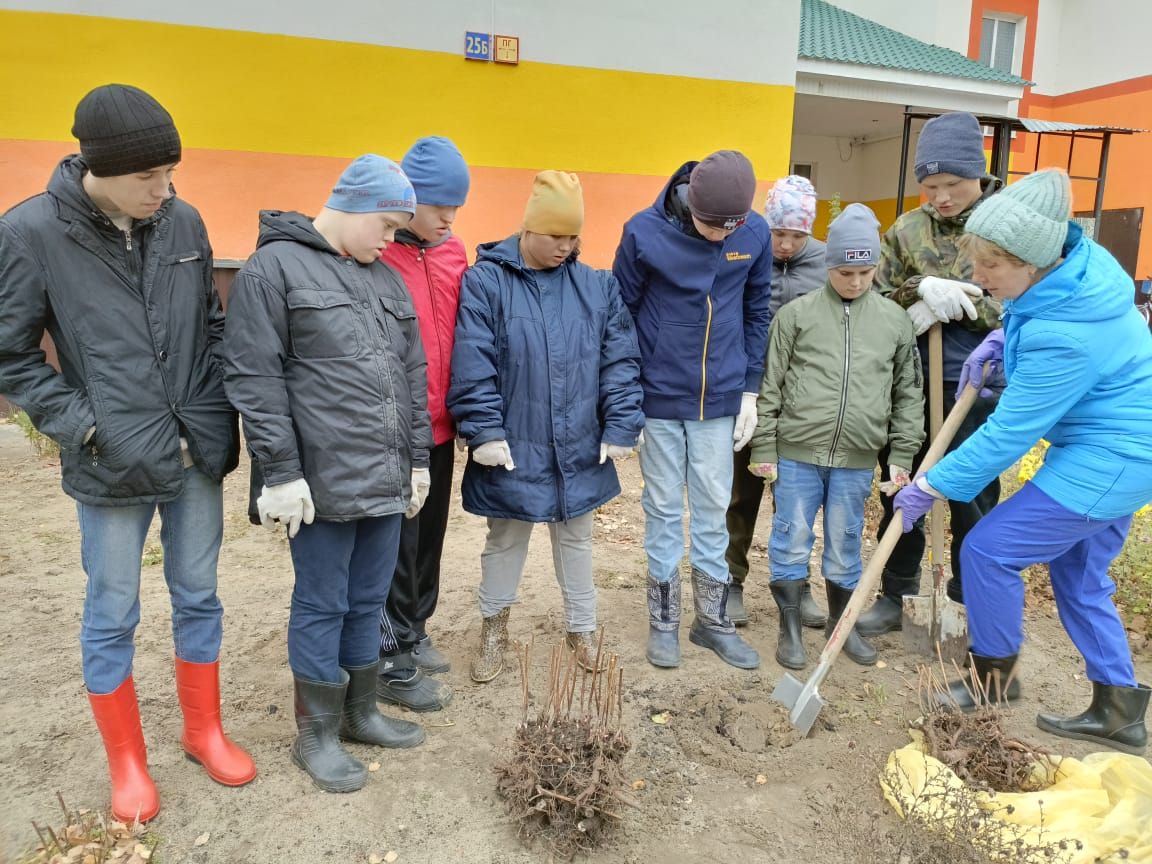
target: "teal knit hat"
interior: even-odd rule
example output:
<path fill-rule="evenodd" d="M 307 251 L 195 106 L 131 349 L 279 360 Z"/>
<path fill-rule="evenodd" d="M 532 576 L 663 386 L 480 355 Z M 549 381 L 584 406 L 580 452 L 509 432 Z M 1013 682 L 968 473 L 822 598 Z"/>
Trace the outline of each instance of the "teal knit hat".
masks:
<path fill-rule="evenodd" d="M 1067 229 L 1072 203 L 1070 180 L 1064 171 L 1057 169 L 1045 169 L 1026 176 L 978 205 L 967 220 L 966 231 L 989 241 L 1022 260 L 1041 268 L 1048 267 L 1059 257 L 1067 235 Z"/>

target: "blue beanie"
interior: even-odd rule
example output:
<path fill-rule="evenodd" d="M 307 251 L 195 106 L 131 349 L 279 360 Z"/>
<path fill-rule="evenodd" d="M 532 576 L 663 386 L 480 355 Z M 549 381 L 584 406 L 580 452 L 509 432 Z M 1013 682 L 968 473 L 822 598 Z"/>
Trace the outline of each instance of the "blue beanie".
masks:
<path fill-rule="evenodd" d="M 355 159 L 342 173 L 325 206 L 330 209 L 348 213 L 401 212 L 415 213 L 416 197 L 412 184 L 398 165 L 385 157 L 373 154 L 366 154 Z"/>
<path fill-rule="evenodd" d="M 419 203 L 428 205 L 456 207 L 464 205 L 470 188 L 470 180 L 468 168 L 459 150 L 453 142 L 446 137 L 430 136 L 418 140 L 403 157 L 401 167 L 413 185 Z"/>
<path fill-rule="evenodd" d="M 983 131 L 975 116 L 965 112 L 954 112 L 940 115 L 928 121 L 921 131 L 916 147 L 914 169 L 917 182 L 922 182 L 927 176 L 945 173 L 968 179 L 983 177 L 986 172 L 986 163 L 983 145 Z"/>
<path fill-rule="evenodd" d="M 873 266 L 878 264 L 880 259 L 880 224 L 872 210 L 863 204 L 854 203 L 847 206 L 829 226 L 826 244 L 826 265 L 829 270 L 843 266 Z"/>

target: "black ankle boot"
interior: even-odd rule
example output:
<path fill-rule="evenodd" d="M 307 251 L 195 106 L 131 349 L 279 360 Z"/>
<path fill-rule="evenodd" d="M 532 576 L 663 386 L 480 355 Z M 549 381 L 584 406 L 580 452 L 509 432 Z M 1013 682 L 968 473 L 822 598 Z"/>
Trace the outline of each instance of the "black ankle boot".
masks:
<path fill-rule="evenodd" d="M 971 653 L 971 668 L 965 679 L 949 682 L 947 695 L 936 696 L 937 704 L 946 709 L 969 712 L 984 704 L 1000 704 L 1017 700 L 1021 694 L 1021 688 L 1015 670 L 1018 654 L 1007 657 L 987 657 Z M 980 683 L 978 687 L 973 681 L 973 677 Z M 975 691 L 976 700 L 970 691 Z"/>
<path fill-rule="evenodd" d="M 1089 708 L 1081 714 L 1066 718 L 1040 713 L 1036 720 L 1038 728 L 1057 736 L 1090 741 L 1133 755 L 1143 755 L 1147 744 L 1145 717 L 1152 691 L 1146 686 L 1128 687 L 1108 685 L 1093 682 L 1093 696 Z"/>
<path fill-rule="evenodd" d="M 367 779 L 367 768 L 342 748 L 337 735 L 341 720 L 341 712 L 348 684 L 347 676 L 340 684 L 313 681 L 296 677 L 294 706 L 298 735 L 291 748 L 292 761 L 311 776 L 315 785 L 327 792 L 353 792 L 363 787 Z"/>
<path fill-rule="evenodd" d="M 749 619 L 743 600 L 743 585 L 734 581 L 728 587 L 728 591 L 725 609 L 726 615 L 733 624 L 738 627 L 746 625 Z"/>
<path fill-rule="evenodd" d="M 777 662 L 782 666 L 789 669 L 798 670 L 805 668 L 807 661 L 807 654 L 803 643 L 801 624 L 802 616 L 801 607 L 804 590 L 807 586 L 807 580 L 770 581 L 770 589 L 780 611 L 778 646 L 775 655 Z"/>
<path fill-rule="evenodd" d="M 826 638 L 830 638 L 844 610 L 852 597 L 853 591 L 826 580 L 826 590 L 829 608 L 828 621 L 825 631 Z M 842 650 L 845 655 L 858 664 L 868 666 L 875 665 L 879 656 L 875 648 L 862 637 L 854 626 L 844 643 Z"/>
<path fill-rule="evenodd" d="M 817 604 L 812 596 L 809 578 L 802 581 L 803 587 L 800 604 L 801 616 L 801 622 L 803 626 L 815 629 L 820 629 L 827 626 L 827 615 Z"/>

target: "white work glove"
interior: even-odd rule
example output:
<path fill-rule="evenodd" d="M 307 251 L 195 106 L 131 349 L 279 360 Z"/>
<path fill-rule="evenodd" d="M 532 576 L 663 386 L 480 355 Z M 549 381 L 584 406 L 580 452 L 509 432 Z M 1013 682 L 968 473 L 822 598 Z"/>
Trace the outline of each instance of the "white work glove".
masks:
<path fill-rule="evenodd" d="M 287 483 L 262 487 L 262 491 L 256 502 L 262 525 L 267 528 L 274 528 L 276 521 L 287 526 L 289 538 L 294 538 L 299 530 L 301 523 L 310 524 L 314 521 L 315 511 L 308 483 L 303 477 Z"/>
<path fill-rule="evenodd" d="M 749 464 L 748 469 L 754 476 L 764 479 L 767 483 L 771 484 L 777 479 L 778 473 L 776 463 L 756 463 L 754 462 Z"/>
<path fill-rule="evenodd" d="M 930 306 L 923 300 L 919 300 L 906 310 L 912 322 L 916 335 L 919 336 L 926 332 L 937 323 L 944 323 L 949 319 L 939 319 L 932 311 Z"/>
<path fill-rule="evenodd" d="M 599 463 L 603 465 L 607 459 L 622 459 L 629 458 L 632 454 L 635 448 L 605 443 L 603 441 L 600 445 L 600 454 Z"/>
<path fill-rule="evenodd" d="M 411 495 L 409 505 L 405 512 L 405 517 L 411 519 L 419 513 L 425 502 L 429 492 L 431 479 L 429 468 L 413 468 L 410 477 Z"/>
<path fill-rule="evenodd" d="M 882 493 L 890 497 L 896 494 L 899 490 L 911 482 L 910 470 L 897 465 L 891 464 L 889 467 L 889 479 L 880 484 L 880 489 Z"/>
<path fill-rule="evenodd" d="M 736 419 L 733 433 L 734 451 L 740 451 L 746 446 L 753 436 L 757 423 L 757 393 L 743 392 L 740 411 Z"/>
<path fill-rule="evenodd" d="M 512 459 L 509 446 L 506 441 L 501 439 L 489 441 L 472 450 L 472 458 L 478 464 L 490 467 L 502 467 L 512 471 L 515 467 Z"/>
<path fill-rule="evenodd" d="M 982 290 L 974 284 L 931 276 L 924 276 L 917 287 L 918 295 L 929 307 L 934 315 L 941 320 L 960 320 L 965 316 L 974 321 L 979 316 L 974 302 L 983 296 Z"/>

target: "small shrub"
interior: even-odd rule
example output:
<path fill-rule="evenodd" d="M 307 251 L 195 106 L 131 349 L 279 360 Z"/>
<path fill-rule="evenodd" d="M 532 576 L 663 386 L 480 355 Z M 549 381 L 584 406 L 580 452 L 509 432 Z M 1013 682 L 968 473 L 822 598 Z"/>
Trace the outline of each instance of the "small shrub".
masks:
<path fill-rule="evenodd" d="M 23 432 L 38 456 L 42 458 L 52 458 L 59 455 L 59 445 L 53 440 L 36 429 L 28 415 L 21 410 L 17 409 L 10 414 L 12 420 Z"/>

